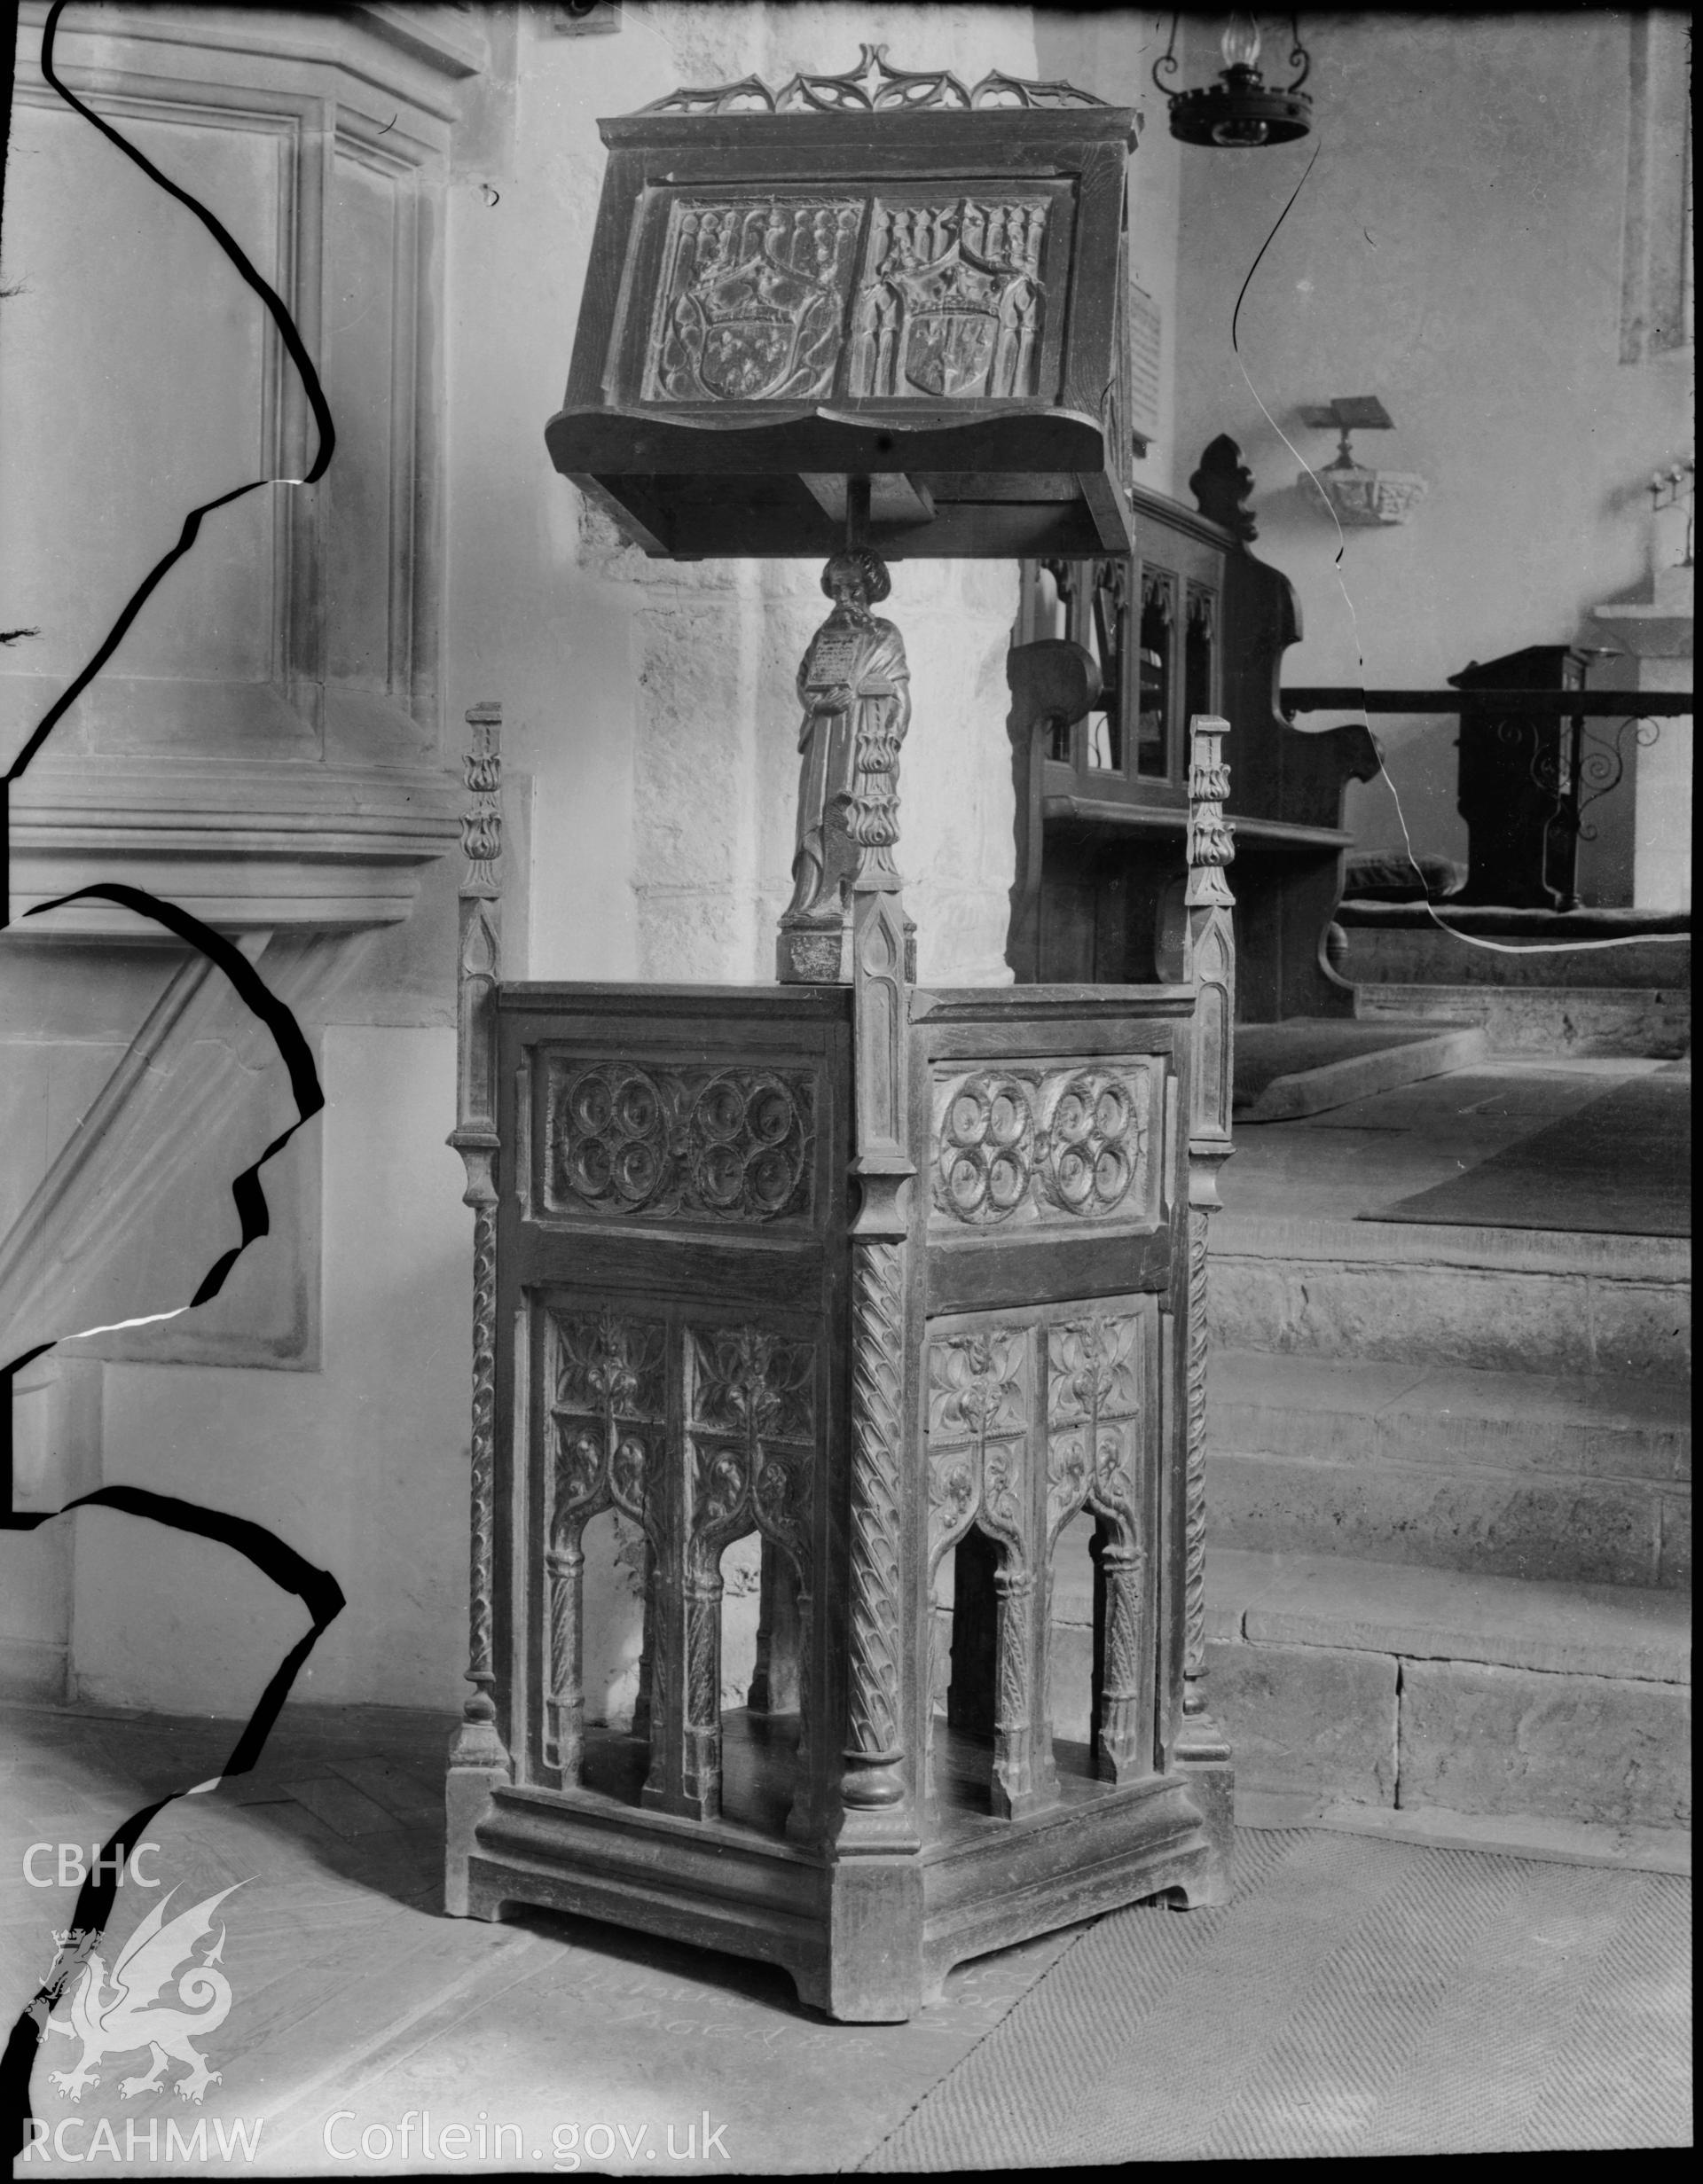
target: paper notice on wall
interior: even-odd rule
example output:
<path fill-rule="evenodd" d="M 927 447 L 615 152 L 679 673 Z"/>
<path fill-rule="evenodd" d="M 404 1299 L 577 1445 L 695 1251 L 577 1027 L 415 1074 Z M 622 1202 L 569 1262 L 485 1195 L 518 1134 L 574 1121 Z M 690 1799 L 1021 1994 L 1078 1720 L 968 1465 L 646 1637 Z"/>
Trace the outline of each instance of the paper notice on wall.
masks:
<path fill-rule="evenodd" d="M 1146 292 L 1132 282 L 1130 286 L 1129 423 L 1133 434 L 1149 442 L 1158 436 L 1159 427 L 1162 341 L 1162 322 L 1158 305 Z"/>

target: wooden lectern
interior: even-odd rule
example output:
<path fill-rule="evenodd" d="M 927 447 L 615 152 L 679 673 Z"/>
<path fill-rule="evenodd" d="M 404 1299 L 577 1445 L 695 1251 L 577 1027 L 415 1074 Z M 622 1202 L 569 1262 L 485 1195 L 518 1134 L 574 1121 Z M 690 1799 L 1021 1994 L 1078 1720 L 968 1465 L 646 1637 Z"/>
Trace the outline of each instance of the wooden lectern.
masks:
<path fill-rule="evenodd" d="M 475 1228 L 470 1699 L 449 1768 L 448 1908 L 491 1919 L 526 1904 L 592 1915 L 782 1965 L 804 2000 L 845 2021 L 904 2020 L 961 1961 L 1138 1898 L 1220 1902 L 1229 1885 L 1229 1755 L 1202 1705 L 1206 1220 L 1229 1135 L 1234 978 L 1221 720 L 1194 722 L 1182 974 L 1169 983 L 930 990 L 916 984 L 897 862 L 899 753 L 910 715 L 902 640 L 875 612 L 885 583 L 867 469 L 838 478 L 845 535 L 823 582 L 834 603 L 800 669 L 803 763 L 792 900 L 779 935 L 780 984 L 744 989 L 505 982 L 500 966 L 497 719 L 476 708 L 461 931 L 459 1125 Z M 1123 279 L 1102 154 L 1127 140 L 1130 118 L 1056 87 L 900 75 L 867 48 L 861 71 L 757 93 L 838 110 L 742 116 L 745 176 L 718 185 L 745 209 L 703 257 L 709 198 L 613 165 L 603 213 L 671 270 L 646 286 L 613 265 L 588 297 L 575 372 L 600 353 L 638 359 L 638 419 L 671 400 L 674 334 L 735 387 L 734 335 L 715 347 L 705 315 L 785 290 L 801 176 L 827 131 L 851 265 L 897 282 L 904 307 L 885 372 L 960 382 L 830 419 L 842 455 L 869 435 L 978 434 L 991 462 L 1021 456 L 1023 427 L 1057 400 L 1022 377 L 1024 355 L 1070 359 L 1073 322 L 1114 325 L 1083 263 L 1043 244 L 1016 305 L 981 209 L 997 198 L 1001 122 L 1021 163 L 1048 129 L 1047 220 L 1091 227 L 1071 171 L 1093 167 L 1109 252 L 1095 278 Z M 587 1722 L 582 1674 L 585 1528 L 612 1509 L 643 1537 L 645 1626 L 640 1707 L 629 1731 Z M 1056 1736 L 1049 1710 L 1049 1585 L 1059 1536 L 1085 1510 L 1094 1520 L 1093 1729 L 1086 1744 Z M 758 391 L 759 417 L 671 429 L 670 461 L 720 461 L 779 427 L 770 498 L 801 527 L 821 501 L 783 468 L 806 429 Z M 721 1554 L 754 1532 L 763 1543 L 758 1662 L 745 1706 L 722 1705 Z M 833 341 L 887 324 L 849 276 L 834 316 L 812 305 L 813 371 L 831 376 Z M 668 114 L 671 175 L 727 147 L 714 105 L 750 86 L 700 94 L 696 133 Z M 715 500 L 693 487 L 674 513 L 660 472 L 641 490 L 652 536 L 688 518 L 703 543 Z M 960 504 L 1115 513 L 1123 489 L 1117 465 L 1061 499 Z M 556 461 L 582 476 L 616 460 L 605 417 L 582 440 L 553 420 Z M 891 259 L 896 178 L 947 169 Z M 1033 231 L 1005 223 L 999 246 L 1028 264 Z M 838 279 L 836 208 L 816 286 Z M 647 343 L 624 325 L 624 297 L 655 320 Z M 917 333 L 917 297 L 955 323 Z M 671 254 L 691 235 L 691 280 Z"/>

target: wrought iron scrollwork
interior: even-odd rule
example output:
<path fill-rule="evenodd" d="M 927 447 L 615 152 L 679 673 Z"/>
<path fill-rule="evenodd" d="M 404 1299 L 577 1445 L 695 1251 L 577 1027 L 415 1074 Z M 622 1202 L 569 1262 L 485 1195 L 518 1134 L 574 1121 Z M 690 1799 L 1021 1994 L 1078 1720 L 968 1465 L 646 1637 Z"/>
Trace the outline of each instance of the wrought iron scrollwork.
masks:
<path fill-rule="evenodd" d="M 1628 712 L 1606 736 L 1581 718 L 1577 723 L 1577 744 L 1570 748 L 1565 738 L 1546 738 L 1541 718 L 1511 716 L 1495 722 L 1495 740 L 1510 750 L 1529 751 L 1526 767 L 1532 784 L 1555 804 L 1550 822 L 1585 842 L 1597 839 L 1599 830 L 1582 820 L 1582 812 L 1616 788 L 1626 774 L 1628 731 L 1633 731 L 1636 748 L 1652 748 L 1660 738 L 1660 720 Z"/>
<path fill-rule="evenodd" d="M 1582 821 L 1583 811 L 1617 787 L 1624 776 L 1626 763 L 1625 738 L 1628 730 L 1633 731 L 1635 748 L 1651 749 L 1660 740 L 1660 722 L 1647 716 L 1629 715 L 1618 723 L 1609 739 L 1588 727 L 1583 730 L 1575 791 L 1574 825 L 1581 840 L 1589 842 L 1597 839 L 1597 828 Z"/>
<path fill-rule="evenodd" d="M 1155 88 L 1165 98 L 1173 96 L 1176 87 L 1173 80 L 1177 76 L 1181 66 L 1174 51 L 1181 21 L 1181 12 L 1172 14 L 1169 40 L 1165 51 L 1156 59 L 1150 73 Z"/>
<path fill-rule="evenodd" d="M 1290 18 L 1291 27 L 1291 50 L 1288 56 L 1289 65 L 1293 67 L 1299 65 L 1299 73 L 1286 88 L 1287 93 L 1292 93 L 1303 87 L 1310 74 L 1310 56 L 1299 38 L 1298 13 L 1291 13 Z"/>

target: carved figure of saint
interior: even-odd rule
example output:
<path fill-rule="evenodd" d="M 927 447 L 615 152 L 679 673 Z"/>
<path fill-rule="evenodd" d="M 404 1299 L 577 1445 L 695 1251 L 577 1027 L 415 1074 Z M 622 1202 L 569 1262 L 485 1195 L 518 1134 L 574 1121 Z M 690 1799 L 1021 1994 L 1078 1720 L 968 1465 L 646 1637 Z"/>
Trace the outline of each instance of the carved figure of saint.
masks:
<path fill-rule="evenodd" d="M 899 753 L 910 717 L 908 668 L 901 636 L 894 624 L 869 612 L 890 591 L 891 580 L 878 556 L 866 549 L 835 555 L 823 573 L 822 589 L 834 601 L 833 610 L 809 643 L 798 672 L 797 690 L 804 710 L 799 734 L 801 769 L 791 899 L 782 919 L 783 927 L 838 927 L 843 921 L 843 888 L 895 890 L 901 884 L 891 853 L 898 836 L 896 787 Z"/>

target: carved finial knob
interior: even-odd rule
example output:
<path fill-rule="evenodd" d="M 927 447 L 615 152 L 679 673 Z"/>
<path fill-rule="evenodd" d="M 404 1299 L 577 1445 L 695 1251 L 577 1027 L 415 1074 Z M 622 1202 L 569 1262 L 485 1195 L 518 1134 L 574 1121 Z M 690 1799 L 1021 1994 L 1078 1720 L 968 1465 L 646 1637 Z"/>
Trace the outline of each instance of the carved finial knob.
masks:
<path fill-rule="evenodd" d="M 1229 732 L 1229 722 L 1215 716 L 1195 716 L 1190 723 L 1191 758 L 1189 783 L 1189 808 L 1187 857 L 1189 871 L 1184 903 L 1189 906 L 1210 904 L 1230 905 L 1234 900 L 1222 870 L 1235 859 L 1233 833 L 1221 808 L 1229 790 L 1229 770 L 1221 758 L 1221 743 Z"/>
<path fill-rule="evenodd" d="M 1220 434 L 1205 449 L 1199 466 L 1189 481 L 1201 513 L 1228 529 L 1246 544 L 1258 536 L 1256 520 L 1244 505 L 1255 484 L 1252 472 L 1242 463 L 1239 447 L 1228 434 Z"/>
<path fill-rule="evenodd" d="M 461 890 L 462 894 L 494 896 L 500 892 L 496 868 L 501 848 L 500 786 L 501 782 L 501 707 L 489 701 L 469 709 L 465 717 L 473 733 L 465 764 L 465 780 L 475 802 L 462 818 L 462 848 L 468 866 Z"/>

